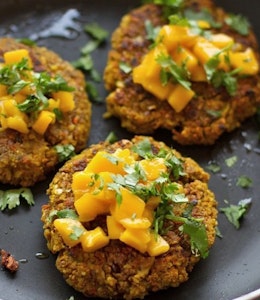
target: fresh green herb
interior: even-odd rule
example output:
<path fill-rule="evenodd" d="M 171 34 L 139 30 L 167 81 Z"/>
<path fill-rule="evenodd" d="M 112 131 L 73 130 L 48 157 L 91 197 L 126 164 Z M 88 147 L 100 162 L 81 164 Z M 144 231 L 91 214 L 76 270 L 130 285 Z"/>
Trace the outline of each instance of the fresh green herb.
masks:
<path fill-rule="evenodd" d="M 220 209 L 220 211 L 224 213 L 231 224 L 232 223 L 235 227 L 237 229 L 239 229 L 240 225 L 240 222 L 243 216 L 247 213 L 250 206 L 251 206 L 252 200 L 251 198 L 247 198 L 247 199 L 240 200 L 237 205 L 235 205 L 231 204 L 230 206 L 223 208 Z"/>
<path fill-rule="evenodd" d="M 33 95 L 28 95 L 24 102 L 17 104 L 17 108 L 18 107 L 20 111 L 27 113 L 29 113 L 34 112 L 39 110 L 42 102 L 41 101 L 37 96 Z"/>
<path fill-rule="evenodd" d="M 124 72 L 125 74 L 129 74 L 132 70 L 132 67 L 128 64 L 124 62 L 120 62 L 119 65 L 120 70 Z"/>
<path fill-rule="evenodd" d="M 4 191 L 0 190 L 0 210 L 4 211 L 2 210 L 8 209 L 10 210 L 20 205 L 20 201 L 23 200 L 25 200 L 26 201 L 28 205 L 34 205 L 34 201 L 32 193 L 30 189 L 26 188 L 21 188 L 19 189 L 12 189 Z"/>
<path fill-rule="evenodd" d="M 93 83 L 89 82 L 87 82 L 86 85 L 86 90 L 90 98 L 93 102 L 100 103 L 102 102 L 102 98 L 99 95 L 98 91 L 96 87 Z"/>
<path fill-rule="evenodd" d="M 203 8 L 199 11 L 196 11 L 189 8 L 188 8 L 184 10 L 184 16 L 189 20 L 197 20 L 195 21 L 203 20 L 209 23 L 211 27 L 215 28 L 219 28 L 223 25 L 220 23 L 215 21 L 211 12 L 207 9 Z"/>
<path fill-rule="evenodd" d="M 219 228 L 220 227 L 216 227 L 216 236 L 220 238 L 223 238 L 223 236 Z"/>
<path fill-rule="evenodd" d="M 74 146 L 70 144 L 64 145 L 59 144 L 59 145 L 54 146 L 55 151 L 56 150 L 58 157 L 59 162 L 61 162 L 65 161 L 69 159 L 75 155 L 75 148 Z"/>
<path fill-rule="evenodd" d="M 73 226 L 72 229 L 73 231 L 69 236 L 71 240 L 78 240 L 81 236 L 83 234 L 84 230 L 83 228 L 80 228 L 76 226 Z"/>
<path fill-rule="evenodd" d="M 148 41 L 149 39 L 151 42 L 155 42 L 156 39 L 158 35 L 161 28 L 160 26 L 156 26 L 155 28 L 151 21 L 147 19 L 146 21 L 145 19 L 145 28 L 147 33 L 146 37 Z"/>
<path fill-rule="evenodd" d="M 229 167 L 231 167 L 235 165 L 238 159 L 237 156 L 234 156 L 230 157 L 226 159 L 225 160 L 226 165 Z"/>
<path fill-rule="evenodd" d="M 154 156 L 152 149 L 152 146 L 149 140 L 150 139 L 143 139 L 142 141 L 136 144 L 132 147 L 132 151 L 133 151 L 139 155 L 140 157 L 145 158 L 150 158 Z"/>
<path fill-rule="evenodd" d="M 229 15 L 225 20 L 226 24 L 229 25 L 229 26 L 240 34 L 245 36 L 249 34 L 250 23 L 246 17 L 238 14 L 229 14 Z"/>
<path fill-rule="evenodd" d="M 236 185 L 240 187 L 245 188 L 251 187 L 253 182 L 252 179 L 251 179 L 248 177 L 244 175 L 240 175 L 242 176 L 239 176 L 237 180 Z"/>
<path fill-rule="evenodd" d="M 182 231 L 187 234 L 190 236 L 191 249 L 194 254 L 200 254 L 202 258 L 206 258 L 207 257 L 209 253 L 208 248 L 209 248 L 206 229 L 204 224 L 198 220 L 190 219 L 186 218 L 188 219 L 185 219 L 185 222 L 182 227 Z"/>
<path fill-rule="evenodd" d="M 78 218 L 78 216 L 75 210 L 71 209 L 62 209 L 64 210 L 56 211 L 55 215 L 59 218 L 67 218 L 77 220 Z"/>
<path fill-rule="evenodd" d="M 111 144 L 115 143 L 118 139 L 115 133 L 114 132 L 110 132 L 106 138 L 105 141 L 110 143 Z"/>
<path fill-rule="evenodd" d="M 25 45 L 30 46 L 34 46 L 36 45 L 35 41 L 32 40 L 28 38 L 18 38 L 20 39 L 16 39 L 16 41 Z"/>
<path fill-rule="evenodd" d="M 99 24 L 95 23 L 91 23 L 86 25 L 85 25 L 84 29 L 86 33 L 87 33 L 92 36 L 92 38 L 100 43 L 104 42 L 107 38 L 109 34 L 108 31 L 101 27 Z"/>
<path fill-rule="evenodd" d="M 172 58 L 163 54 L 162 54 L 158 56 L 156 60 L 162 68 L 161 73 L 161 81 L 163 85 L 167 85 L 169 81 L 173 81 L 175 84 L 176 82 L 180 84 L 185 88 L 189 90 L 190 90 L 191 86 L 191 82 L 188 79 L 188 73 L 186 67 L 185 69 L 185 65 L 183 66 L 178 66 Z"/>
<path fill-rule="evenodd" d="M 72 63 L 75 68 L 82 69 L 84 71 L 88 72 L 93 69 L 93 65 L 94 65 L 92 57 L 89 55 L 86 55 L 82 56 L 77 60 L 73 62 Z"/>
<path fill-rule="evenodd" d="M 208 109 L 207 111 L 206 109 L 206 113 L 210 116 L 217 119 L 218 117 L 219 119 L 222 115 L 222 112 L 217 110 L 212 110 Z"/>
<path fill-rule="evenodd" d="M 207 169 L 213 172 L 213 173 L 217 173 L 217 172 L 221 171 L 221 167 L 218 163 L 211 161 L 207 167 Z"/>

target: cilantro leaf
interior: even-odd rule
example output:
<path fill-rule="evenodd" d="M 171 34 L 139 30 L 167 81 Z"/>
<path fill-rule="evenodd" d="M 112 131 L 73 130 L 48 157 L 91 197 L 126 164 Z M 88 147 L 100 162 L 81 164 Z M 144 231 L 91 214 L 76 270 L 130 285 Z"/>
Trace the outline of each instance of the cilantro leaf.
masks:
<path fill-rule="evenodd" d="M 119 65 L 120 70 L 124 72 L 126 74 L 130 73 L 132 71 L 132 67 L 128 64 L 124 62 L 120 62 Z"/>
<path fill-rule="evenodd" d="M 232 167 L 236 163 L 238 159 L 237 156 L 234 156 L 230 157 L 226 159 L 225 158 L 225 162 L 228 167 Z"/>
<path fill-rule="evenodd" d="M 95 23 L 91 23 L 86 25 L 85 24 L 84 31 L 87 33 L 93 37 L 91 38 L 93 38 L 100 43 L 104 41 L 105 41 L 109 34 L 108 31 L 101 27 L 99 24 Z"/>
<path fill-rule="evenodd" d="M 74 220 L 78 219 L 78 216 L 75 210 L 71 209 L 64 209 L 56 212 L 56 216 L 59 218 L 63 218 L 76 219 Z"/>
<path fill-rule="evenodd" d="M 114 132 L 110 132 L 106 138 L 105 141 L 110 143 L 111 144 L 112 144 L 118 140 L 118 139 L 115 133 Z"/>
<path fill-rule="evenodd" d="M 71 240 L 78 240 L 83 233 L 84 233 L 84 229 L 76 226 L 73 226 L 72 229 L 73 231 L 69 236 Z"/>
<path fill-rule="evenodd" d="M 233 29 L 242 35 L 246 36 L 247 35 L 249 34 L 249 30 L 250 24 L 247 18 L 244 16 L 237 14 L 229 14 L 229 15 L 225 20 L 226 24 L 230 26 Z"/>
<path fill-rule="evenodd" d="M 198 251 L 202 258 L 206 258 L 208 256 L 209 252 L 208 248 L 209 248 L 208 240 L 207 235 L 206 229 L 204 223 L 198 221 L 193 219 L 186 219 L 185 222 L 182 227 L 182 231 L 187 234 L 188 234 L 190 238 L 192 252 L 193 251 L 196 255 L 197 251 Z"/>
<path fill-rule="evenodd" d="M 188 8 L 184 10 L 184 16 L 189 20 L 194 20 L 198 21 L 202 20 L 206 21 L 214 28 L 219 28 L 223 25 L 220 23 L 215 21 L 211 12 L 207 9 L 203 8 L 202 10 L 198 11 L 193 10 L 189 8 Z"/>
<path fill-rule="evenodd" d="M 155 28 L 150 20 L 145 20 L 145 23 L 144 23 L 147 34 L 146 36 L 147 40 L 150 40 L 151 42 L 155 42 L 156 39 L 161 28 L 160 26 L 156 26 Z"/>
<path fill-rule="evenodd" d="M 30 189 L 26 188 L 21 188 L 19 189 L 12 189 L 4 191 L 0 190 L 0 210 L 4 211 L 2 210 L 8 209 L 10 210 L 20 205 L 20 201 L 23 200 L 25 200 L 26 201 L 28 205 L 34 205 L 35 202 L 34 201 L 32 193 Z"/>
<path fill-rule="evenodd" d="M 174 60 L 169 56 L 167 56 L 163 54 L 160 54 L 156 59 L 156 60 L 162 68 L 161 73 L 161 81 L 163 85 L 165 85 L 170 81 L 176 82 L 180 84 L 185 88 L 189 90 L 190 90 L 191 86 L 191 82 L 188 79 L 188 73 L 185 67 L 185 65 L 181 66 L 178 66 Z"/>
<path fill-rule="evenodd" d="M 56 150 L 58 157 L 59 162 L 61 162 L 65 161 L 69 159 L 75 155 L 75 148 L 74 146 L 70 144 L 64 145 L 59 144 L 59 145 L 54 146 L 55 151 Z"/>
<path fill-rule="evenodd" d="M 253 182 L 251 181 L 253 180 L 248 177 L 244 175 L 240 175 L 242 176 L 239 176 L 237 180 L 236 185 L 240 187 L 245 188 L 251 187 Z"/>
<path fill-rule="evenodd" d="M 153 157 L 152 147 L 150 142 L 149 139 L 143 139 L 142 141 L 136 144 L 132 147 L 132 151 L 133 151 L 139 155 L 140 157 L 145 158 Z"/>
<path fill-rule="evenodd" d="M 247 213 L 252 201 L 251 197 L 246 199 L 240 200 L 237 205 L 235 205 L 231 204 L 230 206 L 223 208 L 220 209 L 220 212 L 223 212 L 226 216 L 230 223 L 234 225 L 236 229 L 239 229 L 240 225 L 240 221 L 243 216 Z"/>

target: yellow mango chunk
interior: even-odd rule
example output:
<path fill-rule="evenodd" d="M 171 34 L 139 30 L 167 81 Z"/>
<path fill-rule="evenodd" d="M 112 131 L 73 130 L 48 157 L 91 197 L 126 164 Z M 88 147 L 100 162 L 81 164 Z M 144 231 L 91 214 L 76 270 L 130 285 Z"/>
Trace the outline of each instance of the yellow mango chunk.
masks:
<path fill-rule="evenodd" d="M 104 214 L 109 212 L 109 206 L 105 204 L 101 201 L 96 198 L 96 197 L 89 193 L 84 193 L 81 197 L 77 199 L 74 203 L 75 208 L 79 216 L 80 221 L 85 222 L 87 222 L 93 220 L 100 214 Z"/>
<path fill-rule="evenodd" d="M 146 90 L 154 95 L 159 99 L 163 100 L 167 98 L 173 84 L 162 85 L 160 77 L 161 67 L 159 63 L 155 60 L 161 55 L 168 55 L 167 50 L 163 44 L 159 44 L 159 45 L 146 54 L 143 59 L 142 63 L 133 69 L 133 80 L 134 82 L 142 85 Z"/>
<path fill-rule="evenodd" d="M 33 130 L 37 132 L 38 134 L 43 135 L 47 129 L 49 125 L 55 122 L 56 117 L 54 113 L 52 112 L 46 111 L 44 110 L 40 112 L 38 117 L 35 122 L 34 122 L 32 126 Z"/>
<path fill-rule="evenodd" d="M 167 252 L 168 251 L 170 247 L 168 243 L 167 243 L 165 239 L 164 239 L 159 235 L 155 236 L 155 234 L 151 233 L 151 239 L 148 244 L 147 247 L 147 251 L 150 256 L 157 256 Z"/>
<path fill-rule="evenodd" d="M 250 75 L 254 75 L 258 73 L 259 69 L 259 67 L 258 62 L 252 49 L 251 48 L 247 48 L 244 52 L 236 52 L 230 53 L 230 62 L 233 68 L 240 68 L 240 74 Z"/>
<path fill-rule="evenodd" d="M 120 192 L 122 197 L 122 201 L 120 204 L 116 203 L 113 205 L 111 205 L 111 213 L 117 221 L 119 221 L 124 218 L 130 217 L 130 218 L 134 216 L 134 217 L 138 218 L 142 217 L 143 212 L 145 207 L 145 202 L 140 198 L 125 188 L 121 187 Z"/>
<path fill-rule="evenodd" d="M 75 108 L 74 95 L 72 92 L 64 91 L 59 91 L 52 94 L 53 98 L 59 101 L 59 107 L 62 112 L 67 112 L 71 111 Z"/>
<path fill-rule="evenodd" d="M 3 111 L 6 116 L 24 116 L 24 114 L 18 109 L 16 101 L 14 99 L 10 98 L 11 99 L 7 99 L 2 102 L 3 104 Z"/>
<path fill-rule="evenodd" d="M 80 221 L 72 219 L 66 218 L 63 218 L 59 219 L 55 219 L 53 223 L 55 227 L 61 236 L 64 242 L 67 246 L 72 247 L 80 243 L 80 237 L 86 230 Z"/>
<path fill-rule="evenodd" d="M 6 52 L 5 52 L 3 56 L 4 56 L 4 60 L 5 64 L 11 64 L 18 63 L 24 58 L 28 60 L 28 64 L 30 68 L 33 66 L 32 61 L 29 54 L 28 50 L 24 49 L 16 49 L 18 50 L 14 50 Z"/>
<path fill-rule="evenodd" d="M 203 38 L 201 38 L 197 40 L 197 42 L 193 48 L 193 52 L 198 59 L 202 64 L 206 64 L 210 58 L 220 52 L 220 49 L 207 40 Z"/>
<path fill-rule="evenodd" d="M 107 228 L 108 232 L 108 235 L 110 239 L 119 239 L 120 235 L 122 234 L 125 229 L 113 216 L 108 215 L 106 219 Z"/>
<path fill-rule="evenodd" d="M 6 96 L 8 94 L 7 90 L 7 86 L 2 84 L 0 84 L 0 97 Z"/>
<path fill-rule="evenodd" d="M 211 27 L 210 23 L 204 20 L 198 20 L 197 22 L 198 26 L 202 29 L 210 29 Z"/>
<path fill-rule="evenodd" d="M 75 200 L 76 200 L 82 196 L 84 194 L 91 191 L 92 187 L 94 183 L 94 178 L 93 180 L 94 173 L 86 172 L 84 171 L 74 172 L 72 179 L 72 183 L 71 185 Z"/>
<path fill-rule="evenodd" d="M 60 103 L 60 101 L 52 98 L 51 97 L 48 101 L 48 110 L 51 111 L 56 110 L 54 109 L 59 109 Z"/>
<path fill-rule="evenodd" d="M 207 76 L 205 70 L 202 65 L 198 64 L 198 65 L 194 67 L 191 74 L 190 73 L 190 77 L 191 81 L 198 82 L 206 82 L 207 80 Z"/>
<path fill-rule="evenodd" d="M 151 238 L 151 236 L 149 230 L 150 229 L 138 229 L 128 228 L 122 233 L 119 239 L 121 241 L 130 246 L 134 248 L 142 253 L 146 252 L 147 248 L 147 245 Z"/>
<path fill-rule="evenodd" d="M 183 87 L 182 85 L 178 84 L 168 97 L 168 101 L 169 103 L 174 109 L 177 113 L 181 112 L 193 97 L 194 97 L 195 93 L 193 90 L 189 90 Z"/>
<path fill-rule="evenodd" d="M 101 227 L 96 227 L 95 229 L 84 232 L 80 239 L 83 250 L 83 251 L 88 252 L 93 252 L 105 246 L 109 243 L 109 238 L 104 232 Z"/>
<path fill-rule="evenodd" d="M 115 153 L 111 154 L 104 151 L 100 151 L 96 153 L 96 154 L 91 160 L 88 164 L 85 170 L 87 172 L 99 173 L 102 172 L 110 172 L 116 174 L 125 174 L 124 168 L 125 164 L 129 161 L 130 162 L 134 160 L 131 157 L 129 149 L 123 149 L 125 150 L 118 149 Z"/>
<path fill-rule="evenodd" d="M 121 225 L 122 224 L 125 228 L 143 229 L 146 229 L 150 227 L 151 225 L 151 223 L 148 218 L 142 217 L 140 218 L 124 218 L 119 221 Z"/>
<path fill-rule="evenodd" d="M 163 173 L 167 172 L 167 168 L 164 162 L 164 159 L 162 158 L 154 158 L 149 160 L 145 159 L 140 161 L 139 164 L 143 170 L 146 176 L 146 178 L 148 181 L 152 181 L 156 179 Z"/>
<path fill-rule="evenodd" d="M 230 46 L 234 44 L 234 39 L 232 37 L 222 33 L 218 33 L 216 34 L 212 34 L 209 39 L 211 43 L 215 46 L 220 49 L 222 49 L 226 47 Z"/>
<path fill-rule="evenodd" d="M 191 47 L 195 44 L 196 40 L 196 35 L 195 35 L 190 31 L 188 27 L 183 26 L 171 25 L 166 25 L 161 28 L 161 29 L 157 38 L 157 42 L 162 42 L 165 46 L 167 48 L 168 52 L 171 52 L 179 46 L 182 46 Z"/>
<path fill-rule="evenodd" d="M 195 72 L 197 67 L 199 63 L 198 59 L 196 57 L 190 50 L 183 47 L 179 47 L 172 52 L 172 57 L 176 63 L 180 66 L 182 66 L 184 65 L 191 74 Z"/>
<path fill-rule="evenodd" d="M 27 123 L 19 116 L 13 116 L 6 118 L 6 127 L 13 129 L 17 131 L 25 134 L 29 132 L 29 130 L 27 126 Z"/>

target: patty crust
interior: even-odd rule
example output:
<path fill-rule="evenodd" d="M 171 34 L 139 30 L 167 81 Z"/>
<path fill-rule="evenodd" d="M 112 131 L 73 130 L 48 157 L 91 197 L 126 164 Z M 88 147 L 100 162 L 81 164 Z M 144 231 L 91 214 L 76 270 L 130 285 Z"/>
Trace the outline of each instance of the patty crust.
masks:
<path fill-rule="evenodd" d="M 56 266 L 63 275 L 67 283 L 88 297 L 115 298 L 131 299 L 136 298 L 142 298 L 150 292 L 153 292 L 171 287 L 176 287 L 187 280 L 190 272 L 201 257 L 197 252 L 192 250 L 190 237 L 180 231 L 180 223 L 168 221 L 163 225 L 168 228 L 162 236 L 169 244 L 169 250 L 165 253 L 155 257 L 138 251 L 119 240 L 110 240 L 109 244 L 93 252 L 84 252 L 80 244 L 69 248 L 55 227 L 54 222 L 60 211 L 75 210 L 74 201 L 74 195 L 72 189 L 73 173 L 84 170 L 96 153 L 103 150 L 109 153 L 114 153 L 118 149 L 133 149 L 132 147 L 141 143 L 146 139 L 151 143 L 152 152 L 156 154 L 160 151 L 168 151 L 182 161 L 183 173 L 177 181 L 183 186 L 184 193 L 188 200 L 186 204 L 176 206 L 175 214 L 180 216 L 186 211 L 189 204 L 197 202 L 192 211 L 192 217 L 202 220 L 208 241 L 208 249 L 214 244 L 217 221 L 217 205 L 214 195 L 208 188 L 209 175 L 191 158 L 183 157 L 176 151 L 150 137 L 136 136 L 131 140 L 121 140 L 112 144 L 104 142 L 90 146 L 81 153 L 65 163 L 54 177 L 48 189 L 49 203 L 42 206 L 42 218 L 45 238 L 50 251 L 57 255 Z M 106 215 L 100 215 L 94 220 L 83 224 L 88 231 L 99 225 L 107 234 Z"/>
<path fill-rule="evenodd" d="M 146 4 L 131 11 L 123 17 L 120 24 L 113 34 L 111 41 L 111 51 L 109 52 L 107 64 L 104 73 L 105 86 L 109 93 L 106 99 L 107 107 L 107 117 L 114 116 L 120 119 L 122 127 L 136 134 L 152 134 L 159 128 L 170 130 L 174 140 L 183 145 L 192 144 L 212 144 L 225 132 L 229 132 L 240 126 L 242 121 L 256 113 L 256 108 L 260 101 L 259 74 L 238 79 L 236 93 L 232 96 L 222 87 L 215 88 L 207 82 L 192 82 L 192 89 L 196 95 L 181 112 L 177 112 L 165 101 L 158 100 L 155 96 L 148 92 L 139 84 L 133 82 L 132 71 L 125 72 L 121 67 L 122 63 L 133 69 L 139 64 L 153 42 L 147 36 L 146 21 L 150 21 L 154 29 L 168 23 L 163 14 L 163 6 L 152 4 Z M 184 2 L 185 7 L 197 12 L 201 12 L 201 19 L 206 8 L 217 24 L 222 24 L 211 29 L 213 33 L 224 33 L 235 39 L 245 49 L 250 46 L 254 51 L 259 62 L 258 45 L 251 27 L 248 34 L 240 34 L 225 21 L 229 14 L 209 0 L 188 0 Z"/>
<path fill-rule="evenodd" d="M 24 186 L 32 186 L 37 182 L 45 179 L 47 174 L 52 171 L 59 161 L 57 152 L 53 147 L 57 145 L 73 145 L 77 153 L 84 148 L 89 134 L 91 113 L 91 105 L 85 90 L 85 79 L 82 73 L 74 68 L 70 63 L 62 59 L 59 55 L 44 47 L 33 46 L 29 46 L 19 42 L 11 38 L 2 38 L 0 41 L 0 58 L 3 62 L 3 56 L 5 52 L 20 49 L 27 49 L 33 63 L 33 71 L 39 73 L 44 72 L 48 73 L 51 77 L 60 76 L 72 87 L 75 89 L 73 93 L 74 95 L 75 108 L 71 111 L 64 113 L 61 119 L 50 125 L 44 135 L 37 134 L 34 130 L 30 129 L 28 133 L 24 134 L 12 129 L 8 129 L 0 131 L 0 182 L 8 184 Z"/>

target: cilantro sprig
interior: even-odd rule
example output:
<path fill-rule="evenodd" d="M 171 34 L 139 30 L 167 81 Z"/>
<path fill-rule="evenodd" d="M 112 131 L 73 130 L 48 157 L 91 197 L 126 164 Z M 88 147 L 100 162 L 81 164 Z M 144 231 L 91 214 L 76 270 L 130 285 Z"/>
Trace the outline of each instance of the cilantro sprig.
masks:
<path fill-rule="evenodd" d="M 27 203 L 27 204 L 31 206 L 35 204 L 34 200 L 33 195 L 30 189 L 26 188 L 22 188 L 18 189 L 10 189 L 5 191 L 1 190 L 0 191 L 0 210 L 5 211 L 3 210 L 8 209 L 10 210 L 20 205 L 21 201 L 21 200 L 25 200 Z"/>

